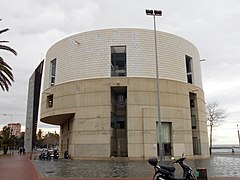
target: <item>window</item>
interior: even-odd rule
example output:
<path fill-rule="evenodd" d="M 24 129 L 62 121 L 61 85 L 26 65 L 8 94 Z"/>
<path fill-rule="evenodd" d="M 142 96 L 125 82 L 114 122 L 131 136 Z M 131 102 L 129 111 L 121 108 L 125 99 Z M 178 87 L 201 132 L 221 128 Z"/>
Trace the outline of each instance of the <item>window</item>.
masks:
<path fill-rule="evenodd" d="M 196 115 L 191 115 L 191 119 L 192 129 L 196 129 L 197 128 L 196 125 Z"/>
<path fill-rule="evenodd" d="M 171 130 L 170 126 L 171 128 L 171 123 L 165 122 L 160 123 L 162 124 L 162 137 L 163 135 L 162 139 L 164 143 L 170 143 L 171 141 Z"/>
<path fill-rule="evenodd" d="M 121 76 L 126 76 L 126 46 L 112 46 L 111 49 L 111 75 L 112 77 Z"/>
<path fill-rule="evenodd" d="M 56 71 L 56 59 L 55 59 L 51 61 L 50 64 L 50 84 L 51 86 L 55 85 L 55 81 Z"/>
<path fill-rule="evenodd" d="M 190 107 L 193 108 L 195 107 L 195 104 L 194 99 L 190 99 Z"/>
<path fill-rule="evenodd" d="M 117 129 L 125 129 L 127 125 L 126 113 L 127 109 L 127 88 L 125 87 L 112 87 L 111 90 L 111 127 Z"/>
<path fill-rule="evenodd" d="M 172 126 L 171 122 L 161 122 L 162 130 L 162 140 L 163 148 L 165 156 L 171 156 L 172 146 L 171 138 L 172 130 Z M 157 134 L 159 134 L 158 120 L 156 123 L 157 130 Z M 157 138 L 158 145 L 158 149 L 157 150 L 159 155 L 159 135 Z"/>
<path fill-rule="evenodd" d="M 53 94 L 52 94 L 48 96 L 47 97 L 47 108 L 49 108 L 53 107 Z"/>
<path fill-rule="evenodd" d="M 189 56 L 185 56 L 186 64 L 186 68 L 187 78 L 187 82 L 192 84 L 193 82 L 193 73 L 192 62 L 192 58 Z"/>
<path fill-rule="evenodd" d="M 191 93 L 190 91 L 189 95 L 190 105 L 190 109 L 191 123 L 192 129 L 197 129 L 198 112 L 197 107 L 197 95 L 195 93 Z"/>

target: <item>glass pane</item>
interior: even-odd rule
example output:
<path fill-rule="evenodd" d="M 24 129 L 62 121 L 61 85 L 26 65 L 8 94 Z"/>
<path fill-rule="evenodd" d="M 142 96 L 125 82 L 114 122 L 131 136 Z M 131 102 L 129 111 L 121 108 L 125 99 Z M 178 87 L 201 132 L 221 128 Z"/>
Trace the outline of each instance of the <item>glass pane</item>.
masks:
<path fill-rule="evenodd" d="M 167 143 L 171 142 L 170 133 L 170 123 L 162 123 L 162 127 L 163 141 L 164 143 L 169 142 Z"/>
<path fill-rule="evenodd" d="M 117 76 L 126 76 L 126 46 L 114 46 L 112 47 L 111 48 L 111 75 L 112 77 Z"/>

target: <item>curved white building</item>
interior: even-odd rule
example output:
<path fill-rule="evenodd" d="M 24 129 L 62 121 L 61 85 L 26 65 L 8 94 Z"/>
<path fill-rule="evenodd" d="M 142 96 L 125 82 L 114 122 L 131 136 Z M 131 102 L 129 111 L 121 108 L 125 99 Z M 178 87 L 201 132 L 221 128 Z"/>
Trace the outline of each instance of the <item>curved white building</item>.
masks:
<path fill-rule="evenodd" d="M 127 29 L 106 29 L 80 33 L 66 38 L 56 43 L 48 50 L 45 62 L 44 83 L 41 106 L 41 121 L 47 123 L 61 126 L 61 135 L 60 149 L 63 153 L 66 149 L 74 159 L 87 158 L 107 158 L 113 156 L 136 158 L 147 158 L 157 154 L 157 104 L 157 88 L 154 39 L 154 34 L 152 30 L 125 28 Z M 157 34 L 161 114 L 164 154 L 166 156 L 178 156 L 184 153 L 188 156 L 195 157 L 209 157 L 204 95 L 202 84 L 200 62 L 198 50 L 192 43 L 178 36 L 158 31 Z"/>

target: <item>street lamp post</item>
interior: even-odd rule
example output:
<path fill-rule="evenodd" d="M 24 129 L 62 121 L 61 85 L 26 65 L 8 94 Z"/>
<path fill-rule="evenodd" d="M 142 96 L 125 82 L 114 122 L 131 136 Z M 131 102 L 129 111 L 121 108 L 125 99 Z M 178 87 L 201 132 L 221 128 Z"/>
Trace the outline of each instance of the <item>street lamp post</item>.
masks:
<path fill-rule="evenodd" d="M 157 45 L 156 28 L 156 22 L 155 17 L 158 16 L 162 16 L 162 11 L 160 10 L 152 10 L 146 9 L 146 15 L 148 15 L 153 16 L 154 24 L 154 34 L 155 48 L 155 52 L 156 70 L 156 75 L 157 87 L 157 91 L 158 109 L 158 130 L 159 148 L 159 152 L 158 157 L 159 155 L 160 164 L 163 164 L 163 155 L 162 132 L 161 118 L 160 107 L 160 86 L 159 81 L 158 64 L 158 60 Z"/>

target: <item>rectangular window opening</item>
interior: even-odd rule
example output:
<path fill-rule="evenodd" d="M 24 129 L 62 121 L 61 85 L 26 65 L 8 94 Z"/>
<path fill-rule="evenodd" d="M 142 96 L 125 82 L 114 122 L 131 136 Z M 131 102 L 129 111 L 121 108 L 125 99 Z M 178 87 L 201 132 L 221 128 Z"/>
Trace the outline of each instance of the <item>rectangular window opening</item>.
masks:
<path fill-rule="evenodd" d="M 192 61 L 192 57 L 186 55 L 185 57 L 186 63 L 186 67 L 187 81 L 188 83 L 193 84 L 193 68 Z"/>
<path fill-rule="evenodd" d="M 201 153 L 201 140 L 199 124 L 200 122 L 199 123 L 198 106 L 198 101 L 197 94 L 195 93 L 189 92 L 189 98 L 190 116 L 191 120 L 192 134 L 193 143 L 192 145 L 193 151 L 193 155 L 200 155 Z"/>
<path fill-rule="evenodd" d="M 198 121 L 197 112 L 197 95 L 194 93 L 189 93 L 190 107 L 191 117 L 191 121 L 192 129 L 197 129 L 197 119 Z"/>
<path fill-rule="evenodd" d="M 55 85 L 56 71 L 56 59 L 53 59 L 50 63 L 50 84 L 51 86 Z"/>
<path fill-rule="evenodd" d="M 127 76 L 126 71 L 126 46 L 112 46 L 111 49 L 111 77 L 126 76 Z"/>
<path fill-rule="evenodd" d="M 111 87 L 111 131 L 112 129 L 111 136 L 111 152 L 110 156 L 123 157 L 128 157 L 128 153 L 127 124 L 127 87 Z"/>
<path fill-rule="evenodd" d="M 171 138 L 172 132 L 172 123 L 170 122 L 161 122 L 162 130 L 161 128 L 162 132 L 162 137 L 163 151 L 165 152 L 163 152 L 165 156 L 171 156 L 172 152 L 172 142 Z M 159 136 L 157 136 L 157 152 L 159 155 Z M 159 132 L 158 121 L 156 122 L 157 134 L 159 134 Z"/>
<path fill-rule="evenodd" d="M 47 97 L 47 108 L 49 108 L 53 107 L 53 94 L 52 94 L 48 96 Z"/>

